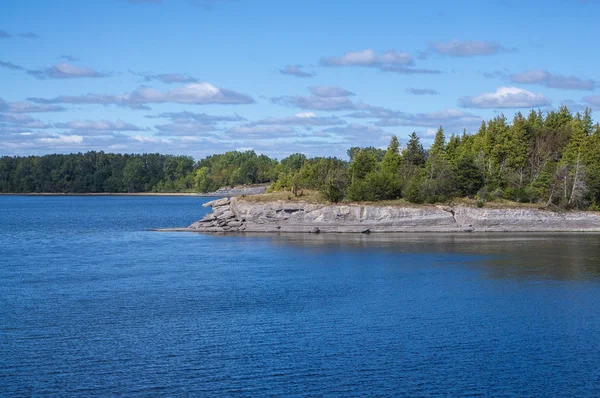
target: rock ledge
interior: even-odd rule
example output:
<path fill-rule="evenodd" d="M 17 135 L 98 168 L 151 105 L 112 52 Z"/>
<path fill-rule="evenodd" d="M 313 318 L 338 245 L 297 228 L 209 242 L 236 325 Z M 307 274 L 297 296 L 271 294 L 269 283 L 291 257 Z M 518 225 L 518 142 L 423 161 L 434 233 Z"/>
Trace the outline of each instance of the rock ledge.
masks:
<path fill-rule="evenodd" d="M 246 201 L 241 198 L 225 198 L 206 203 L 213 211 L 200 220 L 185 228 L 169 229 L 173 231 L 219 232 L 300 232 L 323 233 L 371 233 L 394 232 L 600 232 L 600 214 L 593 212 L 570 212 L 558 213 L 545 210 L 529 209 L 485 209 L 465 207 L 433 206 L 420 208 L 347 204 L 328 205 L 297 202 L 278 201 L 261 203 Z"/>

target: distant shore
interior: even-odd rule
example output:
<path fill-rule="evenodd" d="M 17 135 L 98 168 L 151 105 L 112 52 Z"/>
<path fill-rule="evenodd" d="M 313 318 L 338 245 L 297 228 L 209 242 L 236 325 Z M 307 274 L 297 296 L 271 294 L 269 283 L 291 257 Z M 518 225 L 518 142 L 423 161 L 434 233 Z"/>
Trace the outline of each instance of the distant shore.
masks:
<path fill-rule="evenodd" d="M 207 193 L 183 192 L 151 192 L 129 193 L 0 193 L 0 195 L 9 196 L 186 196 L 209 197 L 226 197 L 262 194 L 266 192 L 268 185 L 253 185 L 251 186 L 238 186 L 221 188 L 216 191 Z"/>
<path fill-rule="evenodd" d="M 164 192 L 158 193 L 148 192 L 143 193 L 0 193 L 0 196 L 186 196 L 209 197 L 218 197 L 223 196 L 217 194 L 211 193 L 207 194 L 199 193 L 180 193 L 176 192 L 170 193 Z"/>

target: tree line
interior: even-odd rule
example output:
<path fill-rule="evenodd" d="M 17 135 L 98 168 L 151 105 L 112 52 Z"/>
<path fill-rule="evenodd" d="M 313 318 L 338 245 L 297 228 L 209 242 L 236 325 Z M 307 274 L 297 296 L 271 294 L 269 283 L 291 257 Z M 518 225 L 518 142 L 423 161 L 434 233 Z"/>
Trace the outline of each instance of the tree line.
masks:
<path fill-rule="evenodd" d="M 600 126 L 593 124 L 590 110 L 573 114 L 565 106 L 556 111 L 545 113 L 533 110 L 526 116 L 518 112 L 510 122 L 503 114 L 483 123 L 475 134 L 450 135 L 447 139 L 444 129 L 440 127 L 430 148 L 425 150 L 416 132 L 411 135 L 405 147 L 401 148 L 397 137 L 393 136 L 387 149 L 353 147 L 348 150 L 348 161 L 332 157 L 308 158 L 301 153 L 293 154 L 279 161 L 251 151 L 233 151 L 204 158 L 197 162 L 190 157 L 153 154 L 117 154 L 94 152 L 74 154 L 0 158 L 0 192 L 9 193 L 198 192 L 210 192 L 225 186 L 266 183 L 272 183 L 271 190 L 287 190 L 293 195 L 300 195 L 303 190 L 317 190 L 327 201 L 376 201 L 403 198 L 414 203 L 438 203 L 461 197 L 476 198 L 480 204 L 498 199 L 541 204 L 549 207 L 598 209 L 600 204 Z"/>

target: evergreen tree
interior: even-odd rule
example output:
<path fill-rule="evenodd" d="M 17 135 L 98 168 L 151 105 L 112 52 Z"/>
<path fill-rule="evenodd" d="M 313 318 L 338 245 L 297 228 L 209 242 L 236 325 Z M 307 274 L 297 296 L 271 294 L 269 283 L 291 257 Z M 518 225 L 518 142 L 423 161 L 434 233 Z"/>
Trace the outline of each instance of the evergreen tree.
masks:
<path fill-rule="evenodd" d="M 400 145 L 397 136 L 393 135 L 391 139 L 382 161 L 382 170 L 393 175 L 397 174 L 400 166 L 401 158 L 399 150 Z"/>
<path fill-rule="evenodd" d="M 424 149 L 415 131 L 410 136 L 410 137 L 405 150 L 402 154 L 402 158 L 405 164 L 417 166 L 422 166 L 425 162 L 426 155 Z"/>

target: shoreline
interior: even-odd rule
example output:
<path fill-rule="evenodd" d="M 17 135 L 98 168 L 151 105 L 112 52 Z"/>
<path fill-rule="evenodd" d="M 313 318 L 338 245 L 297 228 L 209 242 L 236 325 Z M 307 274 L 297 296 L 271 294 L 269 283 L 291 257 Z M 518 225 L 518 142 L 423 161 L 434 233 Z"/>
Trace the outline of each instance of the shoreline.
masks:
<path fill-rule="evenodd" d="M 206 193 L 188 192 L 141 192 L 135 193 L 113 192 L 108 193 L 104 192 L 100 193 L 51 193 L 47 192 L 39 193 L 0 193 L 0 196 L 179 196 L 212 197 L 217 198 L 238 196 L 262 194 L 266 192 L 268 185 L 258 185 L 254 186 L 238 186 L 221 188 L 216 191 Z"/>
<path fill-rule="evenodd" d="M 0 196 L 186 196 L 209 197 L 221 197 L 224 195 L 217 195 L 213 193 L 204 194 L 202 193 L 179 193 L 175 192 L 171 193 L 167 193 L 163 192 L 159 193 L 153 193 L 150 192 L 146 193 L 0 193 Z"/>
<path fill-rule="evenodd" d="M 579 211 L 555 212 L 537 209 L 477 208 L 462 206 L 432 206 L 419 208 L 352 204 L 319 204 L 303 202 L 278 201 L 268 202 L 254 202 L 240 198 L 223 198 L 204 203 L 203 207 L 211 207 L 212 211 L 207 214 L 200 220 L 186 227 L 157 229 L 156 231 L 169 232 L 246 233 L 348 233 L 352 234 L 389 233 L 459 233 L 487 232 L 562 233 L 600 232 L 600 213 Z"/>

